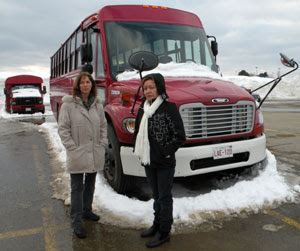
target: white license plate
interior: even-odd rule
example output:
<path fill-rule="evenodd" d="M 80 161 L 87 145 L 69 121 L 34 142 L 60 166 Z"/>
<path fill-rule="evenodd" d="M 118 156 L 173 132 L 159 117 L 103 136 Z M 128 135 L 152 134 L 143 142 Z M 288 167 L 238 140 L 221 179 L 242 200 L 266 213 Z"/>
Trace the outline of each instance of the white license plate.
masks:
<path fill-rule="evenodd" d="M 216 159 L 220 159 L 224 158 L 233 157 L 233 155 L 232 146 L 230 145 L 228 146 L 216 147 L 213 149 L 214 153 L 214 154 L 213 158 Z"/>
<path fill-rule="evenodd" d="M 31 108 L 25 108 L 25 111 L 31 111 Z"/>

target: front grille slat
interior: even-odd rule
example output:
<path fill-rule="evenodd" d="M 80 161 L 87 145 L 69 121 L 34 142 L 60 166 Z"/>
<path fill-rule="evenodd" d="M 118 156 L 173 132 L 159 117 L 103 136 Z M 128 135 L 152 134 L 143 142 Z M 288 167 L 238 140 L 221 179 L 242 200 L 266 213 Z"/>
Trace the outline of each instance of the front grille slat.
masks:
<path fill-rule="evenodd" d="M 39 98 L 37 97 L 23 97 L 21 98 L 16 98 L 16 104 L 19 105 L 31 105 L 38 104 L 39 102 Z"/>
<path fill-rule="evenodd" d="M 225 136 L 248 133 L 253 129 L 255 110 L 255 106 L 253 102 L 249 101 L 240 101 L 236 104 L 230 105 L 220 105 L 206 106 L 200 103 L 185 104 L 180 107 L 180 113 L 183 120 L 187 138 L 190 139 L 204 138 Z"/>

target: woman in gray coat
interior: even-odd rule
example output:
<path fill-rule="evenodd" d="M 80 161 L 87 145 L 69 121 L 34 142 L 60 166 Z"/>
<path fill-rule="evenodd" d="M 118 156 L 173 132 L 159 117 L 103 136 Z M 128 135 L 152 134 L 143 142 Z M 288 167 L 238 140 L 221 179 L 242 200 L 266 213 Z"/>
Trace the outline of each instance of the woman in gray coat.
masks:
<path fill-rule="evenodd" d="M 60 110 L 58 125 L 58 132 L 61 138 L 62 144 L 65 146 L 67 154 L 67 162 L 66 167 L 71 179 L 71 223 L 75 234 L 80 238 L 86 238 L 86 232 L 83 226 L 82 218 L 89 220 L 98 221 L 100 217 L 92 212 L 92 205 L 94 193 L 96 176 L 97 172 L 103 169 L 104 161 L 105 147 L 107 143 L 107 124 L 104 113 L 103 107 L 97 94 L 97 89 L 94 80 L 90 74 L 86 72 L 82 72 L 76 79 L 74 83 L 72 96 L 68 95 L 63 97 L 63 103 Z"/>

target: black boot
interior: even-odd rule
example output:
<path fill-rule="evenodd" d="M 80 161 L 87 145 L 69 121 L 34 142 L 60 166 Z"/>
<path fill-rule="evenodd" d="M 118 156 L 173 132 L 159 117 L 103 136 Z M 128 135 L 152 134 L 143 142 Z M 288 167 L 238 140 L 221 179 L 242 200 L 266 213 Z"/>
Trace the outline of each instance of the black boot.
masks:
<path fill-rule="evenodd" d="M 161 245 L 166 242 L 170 241 L 170 237 L 169 232 L 165 232 L 157 231 L 153 239 L 147 242 L 146 241 L 146 246 L 149 248 L 153 248 Z"/>
<path fill-rule="evenodd" d="M 86 231 L 85 230 L 82 225 L 75 225 L 73 229 L 75 234 L 76 234 L 77 237 L 82 239 L 87 237 Z"/>
<path fill-rule="evenodd" d="M 90 211 L 91 212 L 87 212 L 83 213 L 83 218 L 87 220 L 96 221 L 97 221 L 101 218 L 99 216 Z"/>
<path fill-rule="evenodd" d="M 141 238 L 142 236 L 142 238 L 154 236 L 159 229 L 159 225 L 158 224 L 154 224 L 147 230 L 143 231 L 140 235 Z"/>

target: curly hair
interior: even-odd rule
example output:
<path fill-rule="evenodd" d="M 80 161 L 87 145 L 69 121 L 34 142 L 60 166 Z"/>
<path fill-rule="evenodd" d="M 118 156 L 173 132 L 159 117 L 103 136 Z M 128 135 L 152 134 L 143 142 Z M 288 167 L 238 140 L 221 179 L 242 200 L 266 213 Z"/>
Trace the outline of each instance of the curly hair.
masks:
<path fill-rule="evenodd" d="M 94 95 L 94 97 L 97 97 L 97 90 L 95 81 L 90 73 L 86 72 L 81 72 L 77 77 L 74 82 L 73 87 L 72 94 L 75 99 L 76 96 L 80 97 L 81 95 L 80 87 L 79 86 L 82 78 L 84 77 L 88 77 L 92 84 L 92 86 L 90 94 Z"/>

